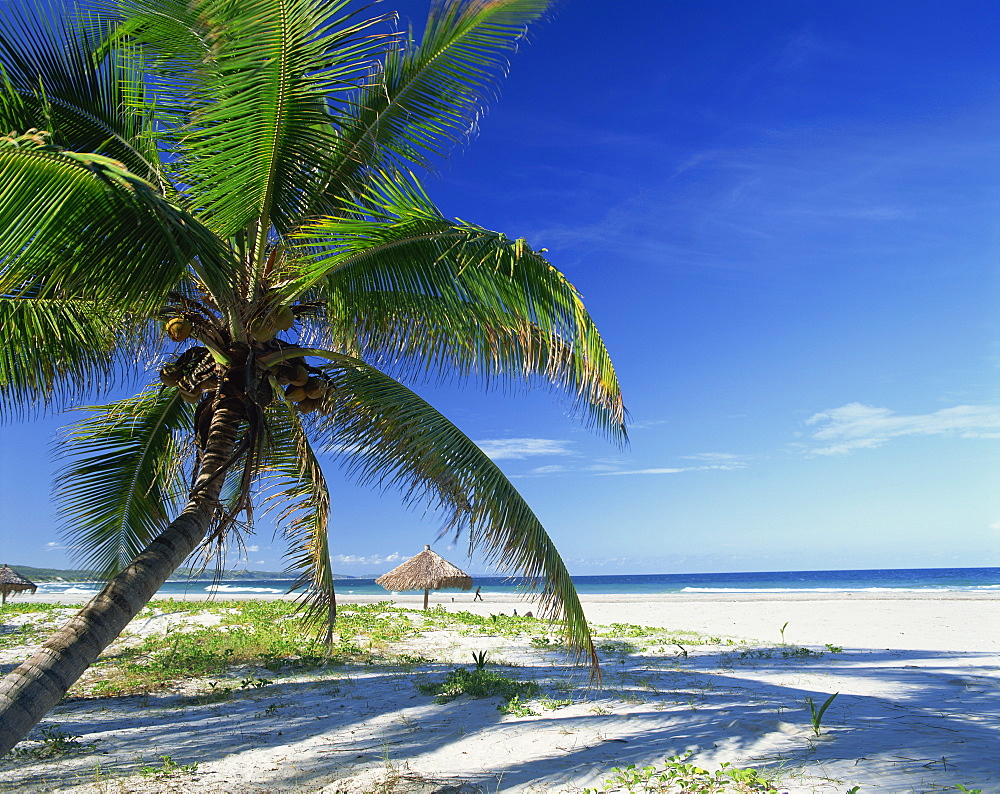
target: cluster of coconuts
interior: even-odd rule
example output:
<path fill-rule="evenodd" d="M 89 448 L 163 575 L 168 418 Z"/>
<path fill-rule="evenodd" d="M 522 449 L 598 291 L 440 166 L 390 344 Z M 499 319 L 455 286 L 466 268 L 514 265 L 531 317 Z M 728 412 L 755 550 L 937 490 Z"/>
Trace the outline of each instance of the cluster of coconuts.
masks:
<path fill-rule="evenodd" d="M 285 387 L 285 397 L 291 402 L 295 403 L 299 413 L 310 413 L 318 408 L 332 387 L 325 379 L 312 375 L 302 359 L 293 359 L 276 366 L 273 372 L 279 385 Z"/>
<path fill-rule="evenodd" d="M 295 314 L 290 306 L 274 308 L 270 311 L 260 315 L 250 323 L 249 330 L 253 339 L 259 342 L 269 342 L 278 332 L 289 330 L 295 323 Z"/>
<path fill-rule="evenodd" d="M 184 377 L 184 370 L 175 364 L 167 364 L 161 368 L 159 374 L 161 382 L 167 386 L 178 386 L 178 392 L 183 400 L 190 404 L 198 403 L 202 398 L 204 392 L 219 387 L 218 375 L 210 370 L 206 370 L 203 378 L 194 377 L 182 386 L 181 382 Z"/>

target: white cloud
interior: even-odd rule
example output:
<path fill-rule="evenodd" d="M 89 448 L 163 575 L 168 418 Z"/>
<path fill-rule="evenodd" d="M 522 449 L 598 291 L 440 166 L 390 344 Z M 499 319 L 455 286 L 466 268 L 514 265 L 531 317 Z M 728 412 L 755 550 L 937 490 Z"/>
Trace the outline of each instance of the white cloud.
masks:
<path fill-rule="evenodd" d="M 686 468 L 650 468 L 630 470 L 601 472 L 598 473 L 599 476 L 631 475 L 641 474 L 646 475 L 672 474 L 689 471 L 699 470 L 704 467 L 688 467 Z"/>
<path fill-rule="evenodd" d="M 254 553 L 258 552 L 259 550 L 259 546 L 257 545 L 251 545 L 245 547 L 247 552 Z"/>
<path fill-rule="evenodd" d="M 961 405 L 925 414 L 901 415 L 887 409 L 855 402 L 815 414 L 804 423 L 817 428 L 812 434 L 812 438 L 823 445 L 811 450 L 812 454 L 821 455 L 845 454 L 860 449 L 869 449 L 881 446 L 895 438 L 910 436 L 926 436 L 941 435 L 965 438 L 1000 438 L 1000 407 Z"/>
<path fill-rule="evenodd" d="M 331 556 L 332 562 L 348 565 L 381 565 L 387 563 L 397 562 L 404 558 L 398 551 L 386 556 L 376 554 L 370 555 L 346 555 L 340 554 Z"/>
<path fill-rule="evenodd" d="M 719 469 L 728 470 L 745 468 L 746 467 L 749 456 L 730 453 L 711 452 L 709 453 L 700 453 L 692 455 L 681 456 L 686 459 L 701 462 L 707 464 L 700 469 Z"/>
<path fill-rule="evenodd" d="M 569 442 L 554 439 L 534 438 L 512 438 L 510 439 L 488 439 L 475 442 L 490 459 L 494 460 L 517 459 L 523 459 L 530 456 L 545 455 L 570 455 L 574 454 L 569 447 Z"/>
<path fill-rule="evenodd" d="M 989 523 L 989 528 L 992 530 L 1000 532 L 1000 521 L 995 521 L 990 524 Z"/>

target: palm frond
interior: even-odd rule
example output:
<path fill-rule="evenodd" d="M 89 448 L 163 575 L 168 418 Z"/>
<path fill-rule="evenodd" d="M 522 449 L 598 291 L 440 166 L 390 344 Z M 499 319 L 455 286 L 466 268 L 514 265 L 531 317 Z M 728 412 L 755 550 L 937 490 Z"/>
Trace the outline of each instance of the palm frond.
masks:
<path fill-rule="evenodd" d="M 155 354 L 156 348 L 146 333 L 146 324 L 129 317 L 117 306 L 76 299 L 60 300 L 37 298 L 22 294 L 16 297 L 0 296 L 0 399 L 0 420 L 50 409 L 60 410 L 78 402 L 86 394 L 102 393 L 114 385 L 136 379 L 136 364 Z"/>
<path fill-rule="evenodd" d="M 264 504 L 275 517 L 276 526 L 282 530 L 289 547 L 286 556 L 289 570 L 297 572 L 297 578 L 290 590 L 306 589 L 300 598 L 307 617 L 316 625 L 324 628 L 329 643 L 336 615 L 335 582 L 330 564 L 328 535 L 330 500 L 327 484 L 318 460 L 302 427 L 298 414 L 284 402 L 272 406 L 268 413 L 270 434 L 269 453 L 264 468 L 265 478 L 271 482 L 266 487 Z"/>
<path fill-rule="evenodd" d="M 185 446 L 178 438 L 191 433 L 193 409 L 180 399 L 175 389 L 149 389 L 136 396 L 104 406 L 89 408 L 97 413 L 65 429 L 57 443 L 57 452 L 68 459 L 57 478 L 54 495 L 62 520 L 62 530 L 72 550 L 75 562 L 108 578 L 129 564 L 169 522 L 186 500 L 189 487 L 182 473 Z"/>
<path fill-rule="evenodd" d="M 158 306 L 191 265 L 208 284 L 226 285 L 231 256 L 226 246 L 195 219 L 161 196 L 151 185 L 108 157 L 57 150 L 36 134 L 12 138 L 0 138 L 0 294 L 16 295 L 30 288 L 38 297 L 104 299 L 147 311 Z"/>
<path fill-rule="evenodd" d="M 539 593 L 544 615 L 563 621 L 567 640 L 597 663 L 586 619 L 569 574 L 549 535 L 531 509 L 495 463 L 461 431 L 415 393 L 378 370 L 352 358 L 331 356 L 334 362 L 326 368 L 333 385 L 321 410 L 327 415 L 317 418 L 310 429 L 329 451 L 341 458 L 348 474 L 361 483 L 401 489 L 407 502 L 423 502 L 444 512 L 446 518 L 442 534 L 468 532 L 470 553 L 479 552 L 485 560 L 503 571 L 523 575 Z"/>
<path fill-rule="evenodd" d="M 372 21 L 350 22 L 352 14 L 344 12 L 347 0 L 319 3 L 308 0 L 242 0 L 238 5 L 224 0 L 203 0 L 196 5 L 199 38 L 209 43 L 209 51 L 199 66 L 192 115 L 177 142 L 185 154 L 181 162 L 183 177 L 206 222 L 224 238 L 259 222 L 259 240 L 255 241 L 258 259 L 272 225 L 281 234 L 295 224 L 319 186 L 315 178 L 329 158 L 335 140 L 328 105 L 334 95 L 354 86 L 379 46 L 378 39 L 365 34 Z"/>
<path fill-rule="evenodd" d="M 410 34 L 400 47 L 387 56 L 383 66 L 351 99 L 347 112 L 340 116 L 335 168 L 324 176 L 329 185 L 327 206 L 316 210 L 327 215 L 346 192 L 359 189 L 365 182 L 369 168 L 405 165 L 432 168 L 436 158 L 446 155 L 455 144 L 470 137 L 488 99 L 495 93 L 499 80 L 507 73 L 508 59 L 525 36 L 528 24 L 543 18 L 551 0 L 435 0 L 420 43 Z"/>
<path fill-rule="evenodd" d="M 524 242 L 468 223 L 445 219 L 412 179 L 384 175 L 350 217 L 326 217 L 306 224 L 293 239 L 303 260 L 301 277 L 285 289 L 292 293 L 321 295 L 327 302 L 325 321 L 331 346 L 375 360 L 409 363 L 408 371 L 444 368 L 456 375 L 478 374 L 487 379 L 497 376 L 522 381 L 538 376 L 569 393 L 588 421 L 618 441 L 625 441 L 625 414 L 616 374 L 602 339 L 577 290 L 556 268 Z"/>
<path fill-rule="evenodd" d="M 33 127 L 51 132 L 53 142 L 66 149 L 102 154 L 123 162 L 130 171 L 165 188 L 160 179 L 162 170 L 150 114 L 151 109 L 142 80 L 141 65 L 134 50 L 125 47 L 98 60 L 92 57 L 102 28 L 92 20 L 68 17 L 62 4 L 43 0 L 5 4 L 0 20 L 0 134 L 12 131 L 22 133 Z"/>

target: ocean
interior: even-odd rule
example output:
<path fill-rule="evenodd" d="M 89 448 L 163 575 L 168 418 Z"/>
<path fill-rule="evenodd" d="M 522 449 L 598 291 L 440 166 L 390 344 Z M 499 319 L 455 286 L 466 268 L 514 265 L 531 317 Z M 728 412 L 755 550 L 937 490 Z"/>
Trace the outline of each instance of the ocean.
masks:
<path fill-rule="evenodd" d="M 917 591 L 1000 591 L 1000 568 L 945 568 L 716 573 L 573 576 L 577 591 L 583 594 L 740 593 L 788 593 L 877 591 L 894 592 Z M 237 598 L 244 594 L 284 594 L 294 581 L 290 578 L 269 580 L 224 580 L 216 584 L 209 581 L 172 581 L 165 583 L 158 593 L 160 597 L 190 593 L 214 592 L 218 599 Z M 345 579 L 337 581 L 337 592 L 350 595 L 389 595 L 387 591 L 370 579 Z M 520 580 L 502 577 L 475 577 L 474 581 L 484 594 L 514 594 L 520 589 Z M 41 583 L 39 593 L 78 594 L 97 592 L 98 583 Z"/>

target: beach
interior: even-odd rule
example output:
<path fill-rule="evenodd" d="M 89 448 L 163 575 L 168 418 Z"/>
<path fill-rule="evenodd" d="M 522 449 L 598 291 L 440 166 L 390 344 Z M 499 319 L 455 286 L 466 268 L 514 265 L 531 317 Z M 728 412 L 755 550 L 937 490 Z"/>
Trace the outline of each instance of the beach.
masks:
<path fill-rule="evenodd" d="M 604 676 L 600 687 L 590 686 L 586 668 L 575 666 L 547 639 L 521 634 L 490 635 L 438 624 L 402 641 L 407 664 L 369 663 L 324 670 L 240 670 L 234 676 L 260 676 L 267 686 L 249 686 L 216 703 L 191 700 L 209 684 L 191 681 L 141 696 L 67 699 L 42 722 L 78 738 L 84 749 L 58 757 L 8 759 L 0 765 L 1 790 L 261 792 L 281 791 L 366 792 L 579 792 L 609 779 L 612 767 L 662 765 L 668 757 L 691 754 L 685 762 L 712 771 L 726 764 L 763 771 L 778 792 L 844 792 L 857 785 L 861 791 L 914 792 L 968 789 L 1000 791 L 1000 598 L 994 593 L 952 591 L 622 595 L 585 595 L 580 598 L 595 631 Z M 509 714 L 498 711 L 496 698 L 460 697 L 442 704 L 416 690 L 414 683 L 440 680 L 457 665 L 472 668 L 472 653 L 482 651 L 511 679 L 537 682 L 541 691 Z M 432 594 L 432 606 L 484 616 L 539 610 L 532 601 L 442 592 Z M 137 634 L 182 629 L 187 620 L 160 604 L 156 614 L 139 617 L 131 627 Z M 419 623 L 421 595 L 395 595 L 390 598 Z M 815 729 L 807 698 L 817 708 L 838 692 Z M 27 649 L 4 649 L 0 662 L 8 670 Z M 341 603 L 371 603 L 379 598 L 344 596 Z M 48 598 L 26 595 L 18 604 Z"/>

